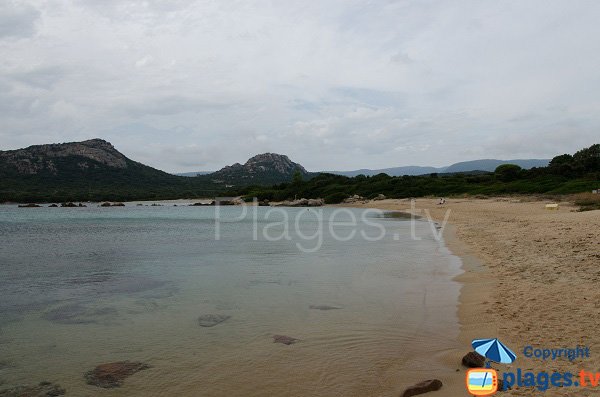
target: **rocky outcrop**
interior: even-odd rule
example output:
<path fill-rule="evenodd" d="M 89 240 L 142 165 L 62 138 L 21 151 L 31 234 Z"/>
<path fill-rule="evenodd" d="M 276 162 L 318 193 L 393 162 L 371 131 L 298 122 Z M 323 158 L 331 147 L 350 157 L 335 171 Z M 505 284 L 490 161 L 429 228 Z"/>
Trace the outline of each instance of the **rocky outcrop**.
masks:
<path fill-rule="evenodd" d="M 229 319 L 232 317 L 228 315 L 214 314 L 207 314 L 199 316 L 198 321 L 199 325 L 202 327 L 213 327 Z"/>
<path fill-rule="evenodd" d="M 296 343 L 300 340 L 298 339 L 284 335 L 274 335 L 273 338 L 274 343 L 280 343 L 286 345 L 291 345 Z"/>
<path fill-rule="evenodd" d="M 299 199 L 290 201 L 284 201 L 277 205 L 279 206 L 292 207 L 317 207 L 322 206 L 325 204 L 324 200 L 320 198 L 316 199 L 310 199 L 303 198 Z"/>
<path fill-rule="evenodd" d="M 274 153 L 263 153 L 250 158 L 245 164 L 236 163 L 206 176 L 200 176 L 210 179 L 213 183 L 226 185 L 224 187 L 230 187 L 255 183 L 267 185 L 291 181 L 294 174 L 298 171 L 303 176 L 308 176 L 309 174 L 303 166 L 290 160 L 287 156 Z"/>
<path fill-rule="evenodd" d="M 467 353 L 462 359 L 462 365 L 469 368 L 480 368 L 484 367 L 485 363 L 485 357 L 474 351 Z"/>
<path fill-rule="evenodd" d="M 343 203 L 364 203 L 368 201 L 363 197 L 359 195 L 356 194 L 343 200 Z"/>
<path fill-rule="evenodd" d="M 126 378 L 142 370 L 150 368 L 150 366 L 144 363 L 139 362 L 121 361 L 122 362 L 117 362 L 102 364 L 85 373 L 84 377 L 87 383 L 91 385 L 103 388 L 113 388 L 121 386 Z"/>
<path fill-rule="evenodd" d="M 0 397 L 51 397 L 62 396 L 67 392 L 60 385 L 54 384 L 50 382 L 41 382 L 37 385 L 33 386 L 18 386 L 13 388 L 0 390 Z"/>
<path fill-rule="evenodd" d="M 426 380 L 410 387 L 405 390 L 401 396 L 404 397 L 409 397 L 426 393 L 439 390 L 443 386 L 442 382 L 438 379 L 434 379 L 430 380 Z"/>
<path fill-rule="evenodd" d="M 75 156 L 79 159 L 77 165 L 82 170 L 93 167 L 98 163 L 114 168 L 122 169 L 127 168 L 127 164 L 126 157 L 116 150 L 110 143 L 100 139 L 94 139 L 85 141 L 57 144 L 35 145 L 22 149 L 6 151 L 0 151 L 0 163 L 3 163 L 16 169 L 19 174 L 30 175 L 38 174 L 42 171 L 47 171 L 53 174 L 59 174 L 60 168 L 58 164 L 60 159 L 68 157 Z"/>
<path fill-rule="evenodd" d="M 120 202 L 112 203 L 108 202 L 104 202 L 99 205 L 101 207 L 124 207 L 125 205 L 124 203 Z"/>

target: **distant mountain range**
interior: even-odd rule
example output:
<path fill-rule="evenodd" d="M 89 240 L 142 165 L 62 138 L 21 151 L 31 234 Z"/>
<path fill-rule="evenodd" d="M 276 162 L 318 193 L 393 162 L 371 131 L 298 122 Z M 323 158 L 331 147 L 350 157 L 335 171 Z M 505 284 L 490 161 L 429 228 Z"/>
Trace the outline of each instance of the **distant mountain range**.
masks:
<path fill-rule="evenodd" d="M 347 171 L 324 171 L 314 173 L 329 173 L 351 177 L 359 175 L 371 176 L 383 173 L 393 176 L 412 175 L 425 175 L 435 173 L 452 173 L 482 171 L 487 172 L 493 172 L 499 165 L 506 164 L 515 164 L 525 169 L 530 169 L 536 167 L 546 167 L 550 161 L 549 159 L 517 159 L 509 160 L 487 159 L 476 160 L 460 162 L 444 167 L 418 166 L 404 166 L 380 169 L 362 169 Z M 194 172 L 175 174 L 181 176 L 194 176 L 210 174 L 213 172 Z"/>
<path fill-rule="evenodd" d="M 506 164 L 515 164 L 525 169 L 530 169 L 536 167 L 546 167 L 550 161 L 549 159 L 519 159 L 507 160 L 485 159 L 475 160 L 455 163 L 449 166 L 443 167 L 413 166 L 405 166 L 381 169 L 363 169 L 348 171 L 325 171 L 325 172 L 352 177 L 362 174 L 366 176 L 371 176 L 383 173 L 393 176 L 412 175 L 423 175 L 435 173 L 455 173 L 481 171 L 488 172 L 493 172 L 499 165 Z"/>

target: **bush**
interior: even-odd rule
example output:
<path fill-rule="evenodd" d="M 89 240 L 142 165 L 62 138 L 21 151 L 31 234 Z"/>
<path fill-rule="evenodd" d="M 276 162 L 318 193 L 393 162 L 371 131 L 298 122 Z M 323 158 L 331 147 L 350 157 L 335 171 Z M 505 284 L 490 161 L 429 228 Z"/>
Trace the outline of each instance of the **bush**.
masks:
<path fill-rule="evenodd" d="M 600 209 L 600 194 L 586 193 L 581 193 L 571 196 L 573 201 L 576 205 L 580 206 L 579 211 L 584 211 Z"/>
<path fill-rule="evenodd" d="M 520 166 L 513 164 L 502 164 L 495 169 L 495 173 L 501 181 L 506 182 L 513 181 L 519 178 L 522 169 Z"/>
<path fill-rule="evenodd" d="M 326 204 L 336 204 L 340 203 L 349 196 L 345 193 L 339 192 L 338 193 L 334 193 L 329 195 L 324 198 Z"/>

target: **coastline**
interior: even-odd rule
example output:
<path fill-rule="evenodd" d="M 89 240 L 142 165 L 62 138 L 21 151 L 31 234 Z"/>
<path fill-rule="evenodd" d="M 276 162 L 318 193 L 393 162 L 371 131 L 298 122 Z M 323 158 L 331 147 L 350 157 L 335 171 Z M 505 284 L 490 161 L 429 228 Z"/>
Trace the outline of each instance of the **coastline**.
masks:
<path fill-rule="evenodd" d="M 416 210 L 428 210 L 433 221 L 442 222 L 447 209 L 451 210 L 443 235 L 445 243 L 450 251 L 461 259 L 463 273 L 455 278 L 462 284 L 457 310 L 460 327 L 456 348 L 452 348 L 444 358 L 448 365 L 460 369 L 459 382 L 445 382 L 442 390 L 453 395 L 469 395 L 464 387 L 465 368 L 460 365 L 461 356 L 471 350 L 470 343 L 473 338 L 499 338 L 514 350 L 518 358 L 511 366 L 498 366 L 499 371 L 512 371 L 519 367 L 524 371 L 568 372 L 577 373 L 581 368 L 595 372 L 600 365 L 600 337 L 596 330 L 600 296 L 597 287 L 600 277 L 597 266 L 600 255 L 600 211 L 576 212 L 576 206 L 561 201 L 558 211 L 545 211 L 545 204 L 551 202 L 530 197 L 497 198 L 485 199 L 463 198 L 448 199 L 445 205 L 438 205 L 438 199 L 417 199 Z M 523 357 L 523 349 L 527 344 L 542 348 L 572 348 L 578 345 L 589 347 L 592 354 L 587 359 L 545 361 L 539 358 Z M 411 212 L 410 200 L 383 200 L 349 205 L 355 207 Z M 572 387 L 545 391 L 544 395 L 579 396 L 584 389 Z M 522 387 L 516 390 L 505 391 L 503 395 L 536 395 L 541 392 L 533 387 Z"/>

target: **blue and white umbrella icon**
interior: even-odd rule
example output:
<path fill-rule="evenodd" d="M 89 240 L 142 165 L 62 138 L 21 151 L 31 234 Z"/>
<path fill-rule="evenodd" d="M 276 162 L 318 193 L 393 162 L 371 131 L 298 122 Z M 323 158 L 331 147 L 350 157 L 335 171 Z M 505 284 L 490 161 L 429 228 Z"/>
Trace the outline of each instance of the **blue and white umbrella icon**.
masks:
<path fill-rule="evenodd" d="M 476 339 L 472 341 L 472 346 L 476 352 L 487 358 L 488 360 L 493 361 L 498 363 L 509 364 L 513 362 L 516 358 L 515 353 L 511 351 L 508 347 L 501 343 L 496 337 L 492 339 Z"/>

